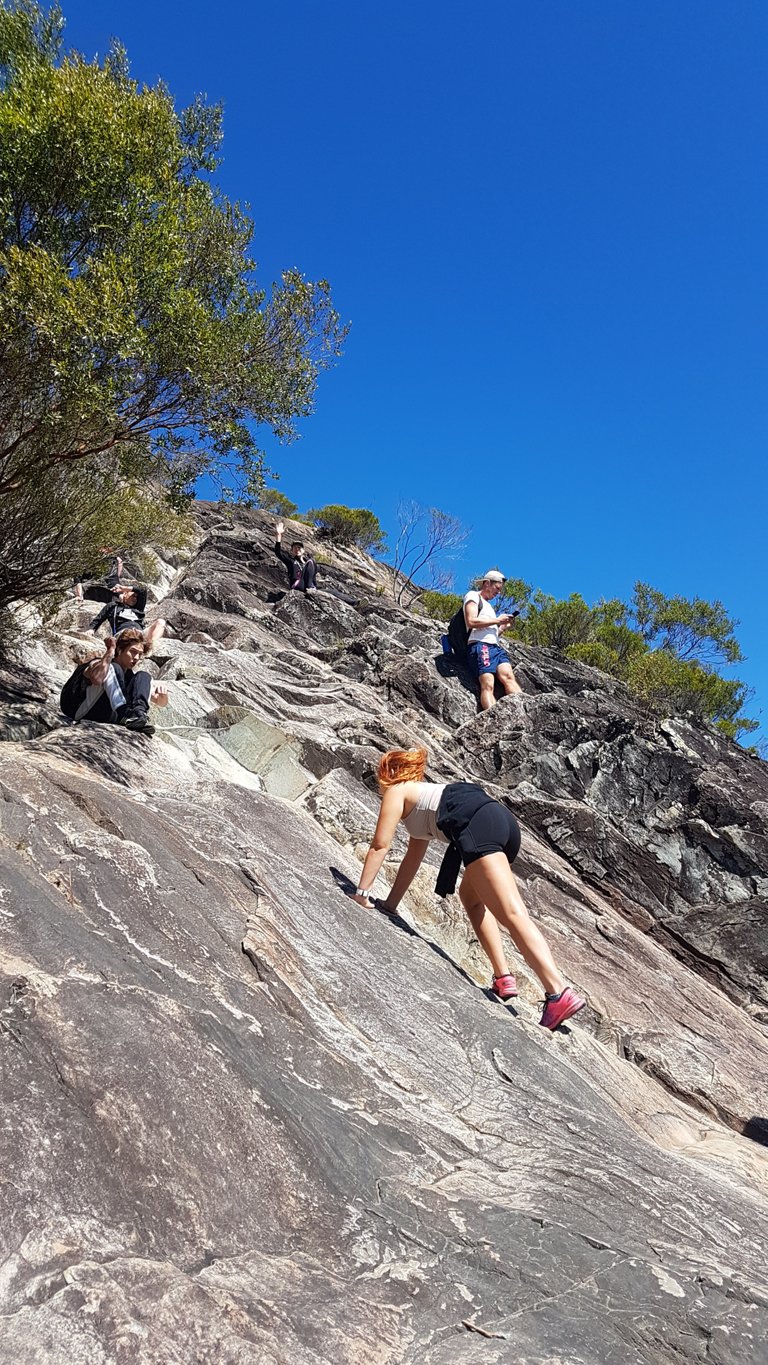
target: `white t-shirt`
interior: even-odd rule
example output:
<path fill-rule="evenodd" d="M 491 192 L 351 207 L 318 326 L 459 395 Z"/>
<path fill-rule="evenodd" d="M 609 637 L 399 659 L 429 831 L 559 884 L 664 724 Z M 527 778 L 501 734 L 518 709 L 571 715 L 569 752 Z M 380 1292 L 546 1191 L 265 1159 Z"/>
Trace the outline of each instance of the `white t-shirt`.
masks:
<path fill-rule="evenodd" d="M 488 625 L 479 627 L 470 631 L 468 638 L 468 645 L 479 643 L 487 643 L 499 646 L 499 626 L 492 620 Z M 491 604 L 484 599 L 478 591 L 470 591 L 464 596 L 463 603 L 464 609 L 469 601 L 478 604 L 478 618 L 481 623 L 484 618 L 493 618 L 496 614 Z"/>

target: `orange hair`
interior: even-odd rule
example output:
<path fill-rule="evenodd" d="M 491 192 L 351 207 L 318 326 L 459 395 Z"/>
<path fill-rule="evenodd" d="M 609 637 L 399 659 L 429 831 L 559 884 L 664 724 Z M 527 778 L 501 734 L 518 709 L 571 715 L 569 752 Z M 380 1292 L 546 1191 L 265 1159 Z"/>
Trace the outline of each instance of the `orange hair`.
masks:
<path fill-rule="evenodd" d="M 389 751 L 382 756 L 378 768 L 378 780 L 380 788 L 384 788 L 406 781 L 423 781 L 427 760 L 427 749 L 417 749 L 408 751 L 398 750 Z"/>

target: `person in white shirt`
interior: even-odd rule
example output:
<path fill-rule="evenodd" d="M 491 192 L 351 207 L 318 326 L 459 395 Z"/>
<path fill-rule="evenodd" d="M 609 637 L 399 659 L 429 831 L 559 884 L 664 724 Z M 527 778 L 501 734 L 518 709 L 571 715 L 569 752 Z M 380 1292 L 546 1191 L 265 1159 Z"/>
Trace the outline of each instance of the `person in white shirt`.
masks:
<path fill-rule="evenodd" d="M 513 614 L 505 613 L 497 615 L 490 603 L 498 597 L 506 577 L 497 569 L 490 569 L 483 577 L 477 590 L 473 590 L 464 595 L 463 604 L 465 623 L 469 632 L 467 644 L 467 664 L 478 679 L 480 691 L 480 705 L 482 710 L 487 710 L 495 704 L 494 686 L 497 678 L 506 694 L 516 694 L 522 691 L 515 677 L 508 653 L 499 644 L 500 631 L 507 629 L 514 619 Z"/>

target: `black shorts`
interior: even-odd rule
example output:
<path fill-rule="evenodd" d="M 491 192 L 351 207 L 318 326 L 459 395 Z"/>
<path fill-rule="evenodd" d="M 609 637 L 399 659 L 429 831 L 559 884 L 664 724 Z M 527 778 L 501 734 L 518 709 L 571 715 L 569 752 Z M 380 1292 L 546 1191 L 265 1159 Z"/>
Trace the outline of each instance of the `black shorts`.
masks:
<path fill-rule="evenodd" d="M 456 841 L 460 850 L 464 867 L 491 853 L 503 852 L 511 865 L 519 852 L 521 837 L 517 821 L 510 811 L 494 800 L 483 806 L 473 815 L 464 829 L 459 833 Z"/>
<path fill-rule="evenodd" d="M 450 846 L 444 857 L 436 889 L 438 895 L 445 895 L 454 889 L 460 864 L 467 866 L 490 853 L 503 852 L 511 865 L 519 851 L 521 839 L 519 827 L 515 818 L 506 808 L 492 798 L 476 783 L 451 783 L 445 788 L 437 814 L 437 828 L 450 840 Z"/>

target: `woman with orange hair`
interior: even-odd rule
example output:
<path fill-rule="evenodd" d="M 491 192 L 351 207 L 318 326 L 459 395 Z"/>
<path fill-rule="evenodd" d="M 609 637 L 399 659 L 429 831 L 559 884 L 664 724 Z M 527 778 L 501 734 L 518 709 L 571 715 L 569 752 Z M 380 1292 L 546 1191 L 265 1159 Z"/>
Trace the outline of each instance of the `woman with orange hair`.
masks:
<path fill-rule="evenodd" d="M 398 824 L 402 822 L 411 837 L 390 891 L 381 908 L 393 914 L 411 884 L 432 838 L 448 844 L 435 889 L 441 897 L 454 891 L 461 863 L 465 868 L 458 894 L 494 971 L 492 989 L 503 1000 L 518 994 L 514 978 L 509 972 L 497 922 L 503 925 L 544 988 L 546 998 L 540 1024 L 552 1030 L 583 1008 L 585 1001 L 565 982 L 538 927 L 531 921 L 510 867 L 520 847 L 520 831 L 513 814 L 474 783 L 431 784 L 423 781 L 427 758 L 426 749 L 388 751 L 379 762 L 378 777 L 382 800 L 377 826 L 363 866 L 360 883 L 353 897 L 362 906 L 371 907 L 370 891 L 392 843 Z"/>

